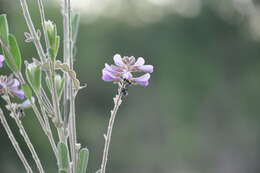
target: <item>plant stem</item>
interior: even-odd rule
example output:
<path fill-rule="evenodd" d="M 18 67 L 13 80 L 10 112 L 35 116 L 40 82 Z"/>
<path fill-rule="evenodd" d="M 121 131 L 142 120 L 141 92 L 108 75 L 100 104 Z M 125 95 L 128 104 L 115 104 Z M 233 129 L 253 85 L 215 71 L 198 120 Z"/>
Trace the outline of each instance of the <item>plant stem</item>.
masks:
<path fill-rule="evenodd" d="M 65 83 L 64 102 L 64 106 L 65 120 L 68 119 L 69 127 L 69 134 L 70 150 L 72 161 L 72 172 L 75 173 L 76 169 L 76 163 L 77 159 L 76 146 L 77 141 L 76 134 L 76 125 L 75 104 L 75 96 L 72 84 L 72 79 L 69 78 L 67 74 L 65 74 Z M 71 70 L 73 70 L 73 65 L 72 46 L 73 40 L 72 42 L 72 37 L 71 16 L 71 4 L 70 0 L 64 0 L 63 18 L 64 30 L 64 62 L 68 64 L 69 65 Z M 69 102 L 69 114 L 66 110 L 67 105 Z M 68 116 L 70 117 L 65 117 Z"/>
<path fill-rule="evenodd" d="M 17 153 L 25 168 L 27 173 L 33 173 L 33 172 L 24 155 L 22 151 L 21 150 L 21 149 L 12 132 L 7 122 L 3 112 L 1 108 L 0 111 L 0 118 L 3 126 L 6 132 L 7 133 L 10 140 Z"/>
<path fill-rule="evenodd" d="M 20 133 L 24 139 L 32 155 L 35 162 L 40 173 L 44 173 L 44 171 L 42 165 L 38 156 L 33 146 L 33 144 L 32 144 L 28 135 L 22 124 L 21 120 L 19 119 L 19 115 L 16 111 L 14 107 L 12 105 L 10 98 L 8 94 L 7 93 L 5 98 L 7 99 L 5 99 L 7 103 L 10 107 L 10 110 L 12 114 L 11 115 L 13 116 L 11 116 L 15 121 L 19 129 Z"/>
<path fill-rule="evenodd" d="M 37 0 L 38 2 L 39 12 L 40 10 L 41 21 L 43 32 L 46 45 L 46 51 L 47 53 L 50 46 L 49 45 L 49 41 L 46 28 L 45 25 L 45 21 L 46 23 L 44 8 L 42 0 Z"/>
<path fill-rule="evenodd" d="M 46 57 L 41 44 L 40 41 L 40 39 L 37 33 L 33 23 L 28 9 L 28 5 L 26 0 L 20 0 L 21 5 L 23 13 L 25 19 L 29 30 L 31 35 L 33 36 L 34 40 L 35 41 L 33 41 L 36 48 L 39 56 L 42 62 L 44 62 L 46 59 Z"/>
<path fill-rule="evenodd" d="M 57 160 L 58 158 L 58 152 L 54 138 L 52 132 L 49 122 L 49 119 L 45 109 L 42 105 L 43 105 L 43 101 L 41 96 L 42 94 L 35 92 L 40 105 L 42 115 L 43 115 L 44 120 L 46 129 L 44 131 L 49 140 L 50 143 L 56 158 Z"/>
<path fill-rule="evenodd" d="M 20 133 L 23 137 L 32 155 L 35 162 L 40 173 L 44 173 L 44 171 L 42 165 L 38 156 L 32 144 L 28 135 L 27 134 L 27 133 L 24 128 L 21 121 L 18 117 L 16 117 L 14 118 L 18 127 L 20 131 Z"/>
<path fill-rule="evenodd" d="M 107 133 L 104 135 L 105 139 L 105 144 L 103 154 L 101 168 L 101 172 L 99 173 L 105 173 L 106 169 L 106 164 L 107 164 L 109 148 L 111 140 L 112 132 L 115 119 L 119 106 L 121 105 L 123 93 L 122 92 L 122 88 L 125 86 L 119 86 L 118 93 L 114 98 L 114 107 L 112 111 L 111 112 L 111 116 L 109 122 L 108 128 L 107 129 Z"/>

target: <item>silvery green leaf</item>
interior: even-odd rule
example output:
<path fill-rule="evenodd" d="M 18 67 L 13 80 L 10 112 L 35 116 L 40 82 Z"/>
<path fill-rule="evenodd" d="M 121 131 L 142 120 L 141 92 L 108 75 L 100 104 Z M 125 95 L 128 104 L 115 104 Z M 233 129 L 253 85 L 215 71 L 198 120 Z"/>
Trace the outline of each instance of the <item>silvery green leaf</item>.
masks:
<path fill-rule="evenodd" d="M 87 148 L 84 148 L 80 150 L 78 157 L 77 165 L 76 169 L 76 173 L 86 173 L 87 166 L 88 164 L 89 152 Z"/>
<path fill-rule="evenodd" d="M 12 35 L 10 33 L 8 38 L 9 40 L 9 50 L 4 49 L 4 54 L 6 58 L 6 63 L 9 68 L 13 71 L 20 71 L 21 69 L 21 62 L 22 60 L 19 47 L 17 43 L 16 38 Z"/>
<path fill-rule="evenodd" d="M 9 45 L 9 41 L 8 37 L 9 35 L 9 31 L 7 19 L 6 14 L 2 14 L 1 16 L 0 14 L 0 39 L 2 40 L 3 44 L 7 45 L 5 46 Z"/>
<path fill-rule="evenodd" d="M 58 162 L 59 170 L 63 170 L 61 171 L 65 170 L 65 171 L 67 170 L 69 165 L 69 161 L 68 157 L 69 157 L 68 153 L 68 149 L 66 145 L 67 144 L 65 144 L 61 142 L 59 142 L 58 145 Z"/>

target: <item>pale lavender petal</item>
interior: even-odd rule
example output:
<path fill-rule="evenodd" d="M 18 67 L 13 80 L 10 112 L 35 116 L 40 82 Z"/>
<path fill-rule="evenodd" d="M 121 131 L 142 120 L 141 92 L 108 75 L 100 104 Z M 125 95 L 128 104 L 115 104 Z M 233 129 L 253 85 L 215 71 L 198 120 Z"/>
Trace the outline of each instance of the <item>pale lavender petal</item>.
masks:
<path fill-rule="evenodd" d="M 3 55 L 0 55 L 0 67 L 3 67 L 3 63 L 5 58 L 4 57 Z"/>
<path fill-rule="evenodd" d="M 122 62 L 122 58 L 119 54 L 115 54 L 117 55 L 114 55 L 113 59 L 114 59 L 115 64 L 119 66 L 124 66 L 125 65 L 123 61 Z"/>
<path fill-rule="evenodd" d="M 141 65 L 143 66 L 139 66 L 138 69 L 139 70 L 140 70 L 147 73 L 152 73 L 153 71 L 153 66 L 151 65 Z"/>
<path fill-rule="evenodd" d="M 17 96 L 18 98 L 23 99 L 25 98 L 25 95 L 23 91 L 21 90 L 13 90 L 11 91 L 13 95 Z"/>
<path fill-rule="evenodd" d="M 34 97 L 31 97 L 31 101 L 28 99 L 23 102 L 24 103 L 19 104 L 19 107 L 23 109 L 26 109 L 31 107 L 32 106 L 31 102 L 34 103 L 35 102 Z"/>
<path fill-rule="evenodd" d="M 102 79 L 105 81 L 115 81 L 119 79 L 119 78 L 115 76 L 111 73 L 108 71 L 104 69 L 103 68 L 102 75 Z"/>
<path fill-rule="evenodd" d="M 111 66 L 107 64 L 105 64 L 105 66 L 104 70 L 109 71 L 107 72 L 114 73 L 112 74 L 118 73 L 118 69 L 117 66 L 115 66 L 111 65 Z"/>
<path fill-rule="evenodd" d="M 15 78 L 11 86 L 8 86 L 12 89 L 17 89 L 18 88 L 20 84 L 18 80 L 16 79 Z"/>
<path fill-rule="evenodd" d="M 150 74 L 148 73 L 146 74 L 145 74 L 137 78 L 133 78 L 135 79 L 133 81 L 138 84 L 144 86 L 148 86 L 150 77 Z"/>
<path fill-rule="evenodd" d="M 133 77 L 131 73 L 129 72 L 125 72 L 127 73 L 123 73 L 123 78 L 129 80 Z"/>
<path fill-rule="evenodd" d="M 2 87 L 6 86 L 6 83 L 2 82 L 0 82 L 0 88 L 4 88 Z"/>
<path fill-rule="evenodd" d="M 139 57 L 135 63 L 134 66 L 140 66 L 144 65 L 145 61 L 142 57 Z"/>
<path fill-rule="evenodd" d="M 114 71 L 119 72 L 123 72 L 124 68 L 120 67 L 121 66 L 112 65 L 110 66 Z"/>

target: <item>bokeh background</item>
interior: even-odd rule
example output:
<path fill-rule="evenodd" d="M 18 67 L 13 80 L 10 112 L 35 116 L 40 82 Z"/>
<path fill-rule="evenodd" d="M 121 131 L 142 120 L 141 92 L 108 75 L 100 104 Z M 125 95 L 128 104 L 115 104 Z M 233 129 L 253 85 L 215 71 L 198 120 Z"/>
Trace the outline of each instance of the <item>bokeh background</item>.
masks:
<path fill-rule="evenodd" d="M 77 48 L 78 52 L 75 64 L 75 68 L 82 83 L 87 83 L 88 87 L 79 93 L 77 101 L 77 119 L 79 140 L 83 146 L 87 146 L 91 153 L 89 163 L 88 172 L 95 172 L 100 166 L 104 142 L 103 136 L 109 119 L 109 111 L 113 108 L 112 98 L 116 92 L 116 86 L 110 83 L 106 83 L 101 80 L 101 71 L 105 63 L 112 63 L 112 58 L 115 53 L 144 57 L 148 64 L 153 64 L 155 69 L 148 87 L 131 87 L 128 95 L 121 107 L 117 116 L 109 158 L 108 172 L 121 173 L 260 173 L 260 167 L 260 105 L 260 1 L 246 0 L 72 0 L 74 9 L 82 14 Z M 0 13 L 7 13 L 11 32 L 17 36 L 24 59 L 29 60 L 33 57 L 37 58 L 34 46 L 24 42 L 24 32 L 27 31 L 18 0 L 0 0 Z M 33 114 L 27 110 L 27 115 L 24 119 L 28 132 L 42 160 L 44 166 L 50 173 L 56 171 L 56 163 L 49 144 Z M 1 125 L 0 128 L 0 173 L 21 173 L 25 172 Z M 47 18 L 56 22 L 59 27 L 59 32 L 62 37 L 62 21 L 59 1 L 45 0 Z M 39 12 L 36 7 L 36 1 L 28 0 L 35 25 L 40 28 Z M 12 120 L 8 118 L 18 139 L 30 161 L 31 157 Z M 6 66 L 0 73 L 5 74 L 9 72 Z M 0 100 L 1 107 L 4 101 Z"/>

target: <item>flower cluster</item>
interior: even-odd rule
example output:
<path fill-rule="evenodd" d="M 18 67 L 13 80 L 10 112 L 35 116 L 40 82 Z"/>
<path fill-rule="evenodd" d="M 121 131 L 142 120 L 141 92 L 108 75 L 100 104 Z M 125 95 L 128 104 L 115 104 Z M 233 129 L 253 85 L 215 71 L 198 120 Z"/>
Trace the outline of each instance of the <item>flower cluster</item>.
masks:
<path fill-rule="evenodd" d="M 153 66 L 151 65 L 143 65 L 145 64 L 145 60 L 141 57 L 140 57 L 136 60 L 134 56 L 129 57 L 125 56 L 123 58 L 118 54 L 117 54 L 113 57 L 115 65 L 111 65 L 105 64 L 105 67 L 102 72 L 102 79 L 105 81 L 110 81 L 118 83 L 121 82 L 126 81 L 131 84 L 138 84 L 144 86 L 148 86 L 150 77 L 150 73 L 154 72 L 153 71 Z M 134 77 L 132 73 L 136 73 L 137 72 L 144 72 L 145 74 L 141 76 L 137 77 Z"/>
<path fill-rule="evenodd" d="M 0 78 L 0 95 L 5 94 L 3 93 L 8 93 L 12 95 L 12 96 L 16 96 L 21 99 L 24 99 L 25 97 L 24 93 L 20 88 L 19 90 L 20 82 L 18 80 L 13 77 L 13 75 L 7 76 L 9 77 L 1 75 Z M 3 55 L 0 55 L 0 67 L 4 66 L 3 65 L 4 57 Z"/>
<path fill-rule="evenodd" d="M 20 99 L 24 99 L 25 97 L 24 92 L 20 89 L 19 88 L 20 84 L 18 80 L 12 77 L 14 76 L 12 75 L 8 76 L 9 77 L 5 76 L 0 76 L 0 94 L 3 94 L 7 92 L 12 95 L 15 96 L 19 97 Z"/>

